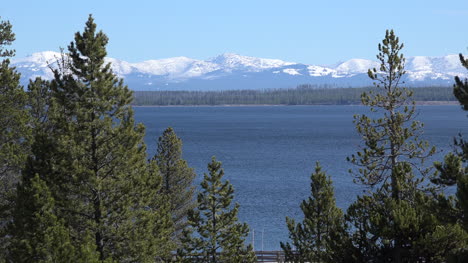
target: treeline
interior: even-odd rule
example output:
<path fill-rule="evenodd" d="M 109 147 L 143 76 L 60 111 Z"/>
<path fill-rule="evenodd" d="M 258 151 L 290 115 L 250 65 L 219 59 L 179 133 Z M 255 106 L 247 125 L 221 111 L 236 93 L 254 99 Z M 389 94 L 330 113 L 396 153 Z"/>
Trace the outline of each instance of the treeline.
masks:
<path fill-rule="evenodd" d="M 30 81 L 26 91 L 19 83 L 20 75 L 7 59 L 15 53 L 5 48 L 15 40 L 10 23 L 0 20 L 0 109 L 0 262 L 101 262 L 170 262 L 247 263 L 256 261 L 252 246 L 244 244 L 249 230 L 247 224 L 238 222 L 239 204 L 233 204 L 234 187 L 223 178 L 224 172 L 220 162 L 213 156 L 197 192 L 193 184 L 196 174 L 182 158 L 182 142 L 170 127 L 157 139 L 157 154 L 148 158 L 144 141 L 145 126 L 135 123 L 131 92 L 104 61 L 108 37 L 98 30 L 91 15 L 82 33 L 78 32 L 59 62 L 51 82 L 39 78 Z M 368 188 L 344 211 L 336 206 L 332 179 L 317 164 L 311 178 L 311 194 L 299 205 L 304 214 L 301 220 L 285 217 L 290 239 L 280 243 L 288 262 L 468 262 L 468 142 L 461 138 L 455 140 L 458 151 L 447 155 L 443 161 L 431 165 L 426 162 L 437 150 L 421 139 L 423 124 L 415 120 L 415 104 L 412 90 L 400 87 L 399 83 L 404 74 L 402 46 L 393 31 L 387 31 L 377 56 L 383 71 L 371 70 L 368 76 L 379 85 L 362 91 L 360 103 L 370 108 L 371 115 L 355 115 L 354 123 L 362 141 L 361 147 L 347 159 L 354 166 L 350 171 L 356 182 Z M 456 77 L 453 91 L 457 100 L 468 110 L 468 81 Z M 468 69 L 468 60 L 460 54 L 460 62 Z M 448 194 L 447 187 L 455 188 L 455 194 Z"/>
<path fill-rule="evenodd" d="M 220 162 L 213 157 L 197 193 L 193 184 L 195 173 L 182 158 L 182 143 L 172 128 L 167 128 L 157 141 L 157 153 L 151 157 L 147 156 L 144 140 L 145 128 L 142 124 L 136 124 L 131 106 L 132 93 L 104 62 L 108 37 L 97 28 L 91 15 L 82 33 L 78 32 L 58 63 L 59 67 L 53 70 L 54 77 L 50 82 L 39 78 L 31 80 L 26 90 L 19 83 L 20 75 L 10 64 L 9 57 L 15 53 L 5 48 L 14 41 L 11 23 L 0 21 L 0 55 L 3 59 L 0 69 L 0 203 L 0 262 L 84 263 L 107 262 L 222 262 L 256 262 L 252 247 L 244 242 L 249 230 L 247 224 L 238 222 L 238 204 L 232 204 L 234 190 L 232 185 L 223 178 L 224 173 Z"/>
<path fill-rule="evenodd" d="M 134 96 L 133 105 L 144 106 L 150 106 L 205 105 L 353 105 L 361 103 L 361 94 L 372 89 L 371 87 L 361 88 L 322 88 L 321 86 L 309 85 L 301 85 L 296 88 L 288 89 L 247 90 L 209 91 L 135 91 Z M 417 101 L 455 101 L 451 87 L 434 87 L 411 88 L 414 93 L 413 99 Z"/>

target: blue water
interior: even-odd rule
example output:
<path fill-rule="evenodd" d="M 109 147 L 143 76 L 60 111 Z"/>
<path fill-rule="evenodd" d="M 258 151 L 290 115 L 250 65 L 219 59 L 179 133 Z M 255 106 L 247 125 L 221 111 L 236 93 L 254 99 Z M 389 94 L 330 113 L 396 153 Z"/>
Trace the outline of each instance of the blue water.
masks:
<path fill-rule="evenodd" d="M 352 175 L 347 172 L 352 166 L 346 161 L 346 157 L 357 151 L 361 141 L 352 122 L 354 114 L 368 114 L 368 108 L 361 106 L 260 106 L 256 107 L 135 107 L 136 119 L 147 127 L 146 140 L 150 157 L 155 153 L 157 139 L 166 127 L 171 126 L 183 141 L 183 156 L 197 172 L 196 184 L 198 185 L 213 155 L 223 163 L 226 178 L 235 186 L 235 199 L 240 205 L 239 219 L 246 222 L 255 233 L 255 250 L 279 250 L 279 241 L 288 241 L 288 234 L 285 222 L 285 216 L 301 218 L 299 203 L 310 195 L 310 175 L 314 168 L 316 161 L 320 161 L 323 168 L 333 179 L 338 207 L 345 209 L 363 191 L 362 187 L 354 184 Z M 439 152 L 434 159 L 441 159 L 444 154 L 451 150 L 452 138 L 460 132 L 468 133 L 468 120 L 466 114 L 457 106 L 419 106 L 417 119 L 425 123 L 424 133 L 423 137 L 438 148 Z"/>

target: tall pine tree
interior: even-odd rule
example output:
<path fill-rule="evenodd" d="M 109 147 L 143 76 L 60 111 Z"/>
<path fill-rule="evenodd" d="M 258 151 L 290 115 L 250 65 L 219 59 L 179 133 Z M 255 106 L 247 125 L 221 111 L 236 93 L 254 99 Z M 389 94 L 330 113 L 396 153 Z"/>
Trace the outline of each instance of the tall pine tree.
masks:
<path fill-rule="evenodd" d="M 405 59 L 401 52 L 403 46 L 392 30 L 387 30 L 385 37 L 378 47 L 379 51 L 377 57 L 381 66 L 368 71 L 369 77 L 374 81 L 375 89 L 368 93 L 363 93 L 361 97 L 362 104 L 370 107 L 371 115 L 355 115 L 355 122 L 358 133 L 362 136 L 364 143 L 363 149 L 348 159 L 359 168 L 351 171 L 355 176 L 357 182 L 371 187 L 374 191 L 367 196 L 361 197 L 348 209 L 348 218 L 356 230 L 354 234 L 354 241 L 356 246 L 361 249 L 361 255 L 365 261 L 373 260 L 365 257 L 378 253 L 378 258 L 398 262 L 409 261 L 419 258 L 414 239 L 420 239 L 426 232 L 434 229 L 436 222 L 426 211 L 425 206 L 428 200 L 424 193 L 422 183 L 429 170 L 424 168 L 424 160 L 435 152 L 435 148 L 429 148 L 428 143 L 419 139 L 423 125 L 415 120 L 415 102 L 411 99 L 412 91 L 399 87 L 403 82 Z"/>
<path fill-rule="evenodd" d="M 187 225 L 187 219 L 188 211 L 195 208 L 196 204 L 196 200 L 194 198 L 194 187 L 192 183 L 196 175 L 193 169 L 189 167 L 186 161 L 182 159 L 182 142 L 173 129 L 170 127 L 164 131 L 162 136 L 158 140 L 158 146 L 156 155 L 153 158 L 158 166 L 162 177 L 162 182 L 161 193 L 166 196 L 169 201 L 171 206 L 170 210 L 174 224 L 175 231 L 174 234 L 174 238 L 177 243 L 180 238 L 182 231 Z"/>
<path fill-rule="evenodd" d="M 6 58 L 1 61 L 0 68 L 0 106 L 2 110 L 0 117 L 0 180 L 7 181 L 14 175 L 18 175 L 24 161 L 28 153 L 28 146 L 30 134 L 30 130 L 28 126 L 29 116 L 26 108 L 27 100 L 27 96 L 19 82 L 20 78 L 20 74 L 16 72 L 15 68 L 10 66 L 10 61 L 7 57 L 14 55 L 14 51 L 6 49 L 6 45 L 11 45 L 15 38 L 11 24 L 7 21 L 0 21 L 0 58 Z M 2 183 L 2 187 L 6 184 Z"/>
<path fill-rule="evenodd" d="M 15 40 L 15 36 L 12 30 L 12 25 L 7 21 L 0 21 L 0 60 L 0 100 L 0 204 L 0 262 L 6 253 L 5 249 L 8 244 L 8 236 L 6 233 L 6 225 L 11 219 L 12 207 L 14 207 L 14 189 L 19 177 L 22 166 L 29 151 L 30 129 L 28 125 L 29 121 L 29 116 L 26 109 L 27 98 L 22 86 L 20 84 L 20 74 L 16 72 L 15 68 L 10 66 L 10 60 L 7 58 L 14 55 L 14 50 L 6 48 Z"/>
<path fill-rule="evenodd" d="M 213 157 L 211 163 L 208 164 L 208 168 L 209 174 L 205 174 L 201 185 L 202 189 L 198 196 L 198 206 L 196 210 L 191 210 L 188 217 L 189 228 L 185 230 L 182 239 L 182 249 L 178 250 L 182 262 L 204 262 L 208 263 L 227 262 L 257 262 L 251 245 L 245 247 L 244 242 L 248 234 L 248 225 L 244 223 L 239 223 L 237 218 L 239 203 L 231 206 L 234 190 L 231 184 L 227 181 L 221 182 L 225 171 L 221 168 L 221 164 Z"/>
<path fill-rule="evenodd" d="M 144 127 L 140 124 L 135 124 L 133 111 L 129 104 L 132 99 L 132 93 L 112 71 L 110 63 L 105 63 L 107 36 L 101 31 L 97 32 L 94 20 L 90 15 L 83 33 L 77 32 L 74 41 L 68 47 L 69 53 L 64 55 L 59 63 L 60 67 L 54 71 L 55 78 L 51 81 L 51 98 L 47 111 L 47 121 L 51 128 L 37 139 L 25 173 L 31 175 L 38 174 L 47 184 L 56 203 L 58 215 L 71 230 L 72 239 L 84 245 L 87 233 L 92 233 L 94 244 L 101 260 L 115 260 L 121 262 L 143 262 L 154 261 L 169 254 L 171 250 L 168 234 L 172 224 L 165 201 L 157 194 L 162 180 L 153 163 L 148 164 L 144 142 Z"/>
<path fill-rule="evenodd" d="M 98 262 L 98 254 L 95 249 L 86 252 L 78 250 L 79 248 L 74 245 L 70 235 L 69 229 L 65 226 L 63 221 L 57 217 L 55 211 L 56 209 L 55 202 L 45 182 L 37 175 L 32 178 L 23 177 L 17 191 L 17 200 L 14 215 L 14 220 L 10 232 L 13 237 L 12 243 L 10 247 L 11 262 L 72 262 L 82 259 L 91 262 Z"/>
<path fill-rule="evenodd" d="M 50 82 L 37 77 L 34 81 L 30 80 L 27 91 L 28 99 L 28 106 L 30 115 L 32 119 L 31 122 L 33 122 L 33 130 L 34 130 L 43 124 L 47 123 L 48 119 L 48 109 L 51 102 L 51 97 Z"/>
<path fill-rule="evenodd" d="M 281 246 L 285 253 L 287 262 L 349 262 L 343 252 L 346 251 L 347 239 L 343 212 L 336 205 L 331 178 L 324 173 L 318 162 L 316 164 L 315 171 L 311 176 L 311 195 L 308 199 L 303 201 L 300 206 L 304 216 L 303 222 L 298 223 L 292 218 L 286 218 L 291 243 L 281 243 Z"/>
<path fill-rule="evenodd" d="M 453 91 L 455 96 L 464 110 L 468 110 L 468 79 L 466 79 L 462 80 L 459 76 L 456 76 L 455 79 L 454 89 Z M 468 59 L 464 59 L 466 58 L 460 52 L 459 57 L 460 61 L 463 67 L 465 67 L 468 71 Z"/>
<path fill-rule="evenodd" d="M 458 205 L 461 211 L 462 223 L 466 231 L 468 231 L 468 168 L 465 168 L 464 171 L 457 173 L 452 173 L 451 176 L 457 183 L 457 191 L 456 196 Z M 455 96 L 462 106 L 464 111 L 468 111 L 468 79 L 462 80 L 457 76 L 455 77 L 454 94 Z M 468 142 L 460 136 L 455 142 L 456 146 L 459 148 L 458 155 L 461 161 L 467 163 L 468 161 Z M 460 61 L 463 67 L 465 67 L 468 71 L 468 60 L 460 53 Z"/>
<path fill-rule="evenodd" d="M 436 214 L 443 219 L 446 225 L 444 227 L 451 230 L 456 229 L 461 226 L 464 233 L 463 238 L 459 238 L 458 246 L 451 251 L 450 262 L 464 262 L 468 260 L 468 169 L 467 165 L 468 161 L 468 143 L 460 133 L 459 137 L 454 139 L 456 149 L 456 153 L 450 153 L 446 155 L 443 162 L 436 162 L 435 166 L 439 173 L 432 178 L 432 182 L 444 188 L 448 186 L 456 186 L 456 194 L 451 196 L 446 197 L 444 192 L 438 194 L 437 198 L 438 204 Z M 468 79 L 463 80 L 456 75 L 453 92 L 462 107 L 463 111 L 468 111 Z M 468 70 L 468 61 L 461 53 L 459 56 L 462 66 Z"/>

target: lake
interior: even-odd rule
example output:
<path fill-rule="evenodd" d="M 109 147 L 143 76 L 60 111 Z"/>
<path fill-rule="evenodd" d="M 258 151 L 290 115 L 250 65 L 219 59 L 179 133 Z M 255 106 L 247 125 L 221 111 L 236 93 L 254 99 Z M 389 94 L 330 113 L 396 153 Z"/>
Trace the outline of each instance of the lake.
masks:
<path fill-rule="evenodd" d="M 183 142 L 183 156 L 197 172 L 196 184 L 198 186 L 213 155 L 224 164 L 225 176 L 235 187 L 235 201 L 240 204 L 239 220 L 249 224 L 251 231 L 255 231 L 255 250 L 280 250 L 279 241 L 288 241 L 288 233 L 284 217 L 301 218 L 300 202 L 310 195 L 310 175 L 314 169 L 316 160 L 320 162 L 324 170 L 332 177 L 338 206 L 346 209 L 364 189 L 360 186 L 353 183 L 353 176 L 348 173 L 348 169 L 353 167 L 345 158 L 357 151 L 361 142 L 352 122 L 354 114 L 370 113 L 367 107 L 361 106 L 241 106 L 237 107 L 135 107 L 135 116 L 137 121 L 146 124 L 146 140 L 149 155 L 153 156 L 156 150 L 157 139 L 167 127 L 172 126 Z M 468 133 L 468 123 L 467 114 L 461 110 L 459 106 L 417 106 L 417 119 L 425 123 L 423 137 L 440 150 L 433 160 L 442 160 L 443 156 L 452 149 L 453 137 L 462 132 Z M 249 242 L 253 240 L 251 232 Z"/>

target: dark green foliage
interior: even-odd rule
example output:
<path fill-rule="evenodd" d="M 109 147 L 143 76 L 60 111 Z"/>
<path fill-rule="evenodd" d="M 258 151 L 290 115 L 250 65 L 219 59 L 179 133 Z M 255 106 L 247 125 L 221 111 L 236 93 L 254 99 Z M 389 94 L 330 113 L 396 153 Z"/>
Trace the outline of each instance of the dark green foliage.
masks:
<path fill-rule="evenodd" d="M 347 218 L 352 224 L 352 228 L 356 229 L 352 236 L 353 243 L 360 253 L 354 255 L 358 262 L 394 262 L 395 245 L 394 241 L 397 237 L 402 246 L 400 252 L 402 262 L 444 262 L 447 256 L 466 244 L 467 236 L 457 225 L 443 224 L 438 214 L 432 212 L 437 205 L 430 195 L 426 195 L 421 191 L 415 191 L 414 198 L 407 200 L 393 200 L 389 195 L 378 192 L 373 194 L 359 197 L 357 201 L 350 206 L 347 213 Z"/>
<path fill-rule="evenodd" d="M 30 134 L 30 129 L 27 125 L 29 121 L 28 113 L 26 109 L 27 97 L 22 86 L 19 85 L 20 74 L 15 71 L 15 68 L 10 68 L 10 60 L 6 59 L 1 62 L 0 69 L 0 106 L 2 110 L 0 117 L 0 181 L 15 174 L 20 170 L 28 152 L 28 145 Z"/>
<path fill-rule="evenodd" d="M 171 213 L 171 203 L 167 196 L 161 193 L 160 190 L 162 187 L 162 177 L 155 161 L 151 160 L 149 163 L 149 170 L 150 180 L 146 186 L 146 190 L 150 199 L 146 208 L 140 211 L 140 213 L 135 216 L 141 219 L 146 219 L 139 224 L 141 228 L 140 231 L 150 231 L 147 235 L 147 240 L 142 241 L 143 235 L 139 236 L 138 231 L 133 238 L 133 242 L 137 242 L 141 245 L 145 245 L 148 253 L 155 253 L 156 262 L 170 262 L 176 249 L 178 244 L 174 241 L 174 222 Z M 149 215 L 147 209 L 149 208 L 151 209 Z M 140 252 L 137 248 L 136 253 Z M 145 194 L 143 191 L 141 194 Z"/>
<path fill-rule="evenodd" d="M 377 238 L 372 234 L 375 228 L 373 224 L 371 224 L 371 219 L 375 213 L 382 212 L 377 208 L 381 207 L 377 204 L 378 199 L 373 196 L 365 195 L 363 196 L 359 196 L 357 200 L 352 204 L 349 207 L 346 214 L 346 220 L 350 223 L 351 227 L 354 231 L 350 233 L 350 237 L 356 249 L 355 255 L 351 255 L 355 262 L 369 262 L 381 256 L 381 252 L 377 243 Z"/>
<path fill-rule="evenodd" d="M 371 117 L 364 115 L 355 115 L 355 124 L 364 141 L 363 149 L 347 159 L 359 168 L 351 172 L 356 176 L 355 182 L 371 187 L 369 195 L 360 197 L 348 210 L 347 218 L 356 231 L 352 235 L 353 242 L 360 252 L 356 257 L 359 261 L 368 262 L 380 261 L 385 262 L 411 262 L 424 261 L 437 262 L 437 255 L 445 256 L 452 247 L 445 250 L 430 250 L 422 245 L 433 245 L 425 242 L 427 235 L 437 235 L 438 220 L 432 213 L 433 200 L 426 194 L 430 189 L 422 184 L 430 169 L 424 167 L 424 160 L 435 152 L 435 147 L 429 148 L 428 143 L 419 139 L 423 125 L 415 120 L 415 103 L 412 98 L 413 91 L 400 87 L 405 72 L 404 67 L 405 59 L 401 53 L 402 46 L 393 31 L 387 31 L 384 39 L 380 45 L 377 58 L 380 62 L 380 68 L 369 70 L 368 75 L 374 82 L 375 90 L 363 93 L 361 97 L 363 104 L 370 107 Z"/>
<path fill-rule="evenodd" d="M 183 230 L 187 225 L 187 219 L 188 211 L 196 207 L 196 203 L 194 197 L 194 187 L 192 183 L 195 177 L 195 173 L 193 169 L 189 167 L 186 161 L 182 159 L 182 142 L 173 129 L 170 127 L 164 131 L 162 136 L 158 139 L 158 147 L 157 152 L 153 159 L 155 160 L 161 174 L 162 180 L 162 186 L 160 192 L 169 200 L 171 207 L 170 211 L 174 222 L 175 233 L 174 234 L 174 240 L 178 243 Z"/>
<path fill-rule="evenodd" d="M 457 164 L 455 160 L 452 162 L 448 162 L 447 158 L 445 164 L 452 168 L 453 172 L 452 175 L 452 179 L 455 179 L 457 184 L 457 191 L 456 195 L 459 207 L 461 211 L 461 220 L 464 227 L 465 231 L 468 231 L 468 175 L 467 168 L 461 169 L 461 162 L 468 163 L 468 143 L 460 136 L 459 140 L 455 140 L 455 144 L 459 147 L 458 158 L 459 163 Z M 468 109 L 468 78 L 463 81 L 458 77 L 455 77 L 454 94 L 466 112 Z M 468 70 L 468 60 L 464 58 L 465 57 L 460 53 L 460 61 L 463 66 Z M 443 172 L 440 177 L 448 177 Z"/>
<path fill-rule="evenodd" d="M 345 226 L 343 212 L 336 205 L 331 178 L 321 171 L 320 163 L 316 163 L 315 173 L 311 174 L 311 196 L 306 200 L 301 203 L 301 209 L 304 214 L 303 222 L 298 223 L 293 219 L 286 217 L 291 243 L 281 243 L 281 246 L 285 253 L 287 262 L 349 262 L 349 260 L 344 252 L 348 246 L 348 240 L 345 231 Z"/>
<path fill-rule="evenodd" d="M 96 31 L 96 25 L 90 15 L 83 33 L 76 33 L 74 42 L 69 45 L 69 54 L 63 55 L 58 69 L 54 70 L 55 79 L 51 82 L 50 97 L 45 83 L 37 80 L 29 86 L 31 94 L 43 94 L 40 100 L 31 102 L 32 112 L 46 121 L 40 132 L 35 133 L 35 143 L 33 147 L 33 155 L 29 160 L 25 173 L 29 175 L 38 174 L 42 180 L 46 182 L 56 203 L 57 216 L 62 219 L 70 230 L 74 244 L 90 251 L 87 238 L 90 233 L 99 256 L 99 260 L 114 260 L 120 262 L 151 262 L 168 255 L 173 248 L 169 239 L 172 224 L 166 200 L 158 194 L 161 183 L 161 177 L 153 162 L 147 163 L 146 148 L 143 142 L 144 128 L 141 124 L 135 124 L 132 108 L 128 105 L 132 98 L 132 92 L 112 72 L 110 64 L 105 64 L 107 37 L 104 33 Z"/>
<path fill-rule="evenodd" d="M 94 238 L 90 232 L 86 232 L 80 246 L 77 248 L 75 248 L 76 255 L 73 261 L 73 262 L 80 263 L 112 263 L 116 261 L 109 259 L 108 259 L 104 261 L 99 260 L 100 255 L 97 252 Z"/>
<path fill-rule="evenodd" d="M 458 178 L 457 185 L 457 190 L 456 195 L 458 202 L 459 208 L 461 209 L 461 213 L 462 223 L 466 231 L 467 230 L 468 232 L 468 175 L 464 174 L 463 176 Z"/>
<path fill-rule="evenodd" d="M 461 262 L 465 262 L 467 258 L 468 234 L 457 224 L 454 225 L 449 224 L 445 225 L 437 225 L 434 231 L 429 232 L 421 239 L 415 242 L 416 248 L 420 250 L 419 253 L 426 256 L 425 258 L 430 262 L 453 262 L 453 258 L 461 258 L 464 254 L 465 261 L 458 261 Z"/>
<path fill-rule="evenodd" d="M 29 112 L 32 118 L 33 124 L 34 129 L 39 128 L 38 126 L 40 126 L 48 121 L 48 109 L 51 102 L 51 97 L 50 82 L 42 79 L 38 77 L 34 81 L 30 80 L 28 88 L 27 96 L 28 94 L 28 100 Z"/>
<path fill-rule="evenodd" d="M 361 103 L 360 96 L 363 92 L 367 92 L 371 88 L 342 88 L 307 85 L 301 85 L 296 88 L 286 89 L 246 90 L 212 91 L 135 91 L 133 104 L 138 105 L 159 105 L 163 106 L 168 105 L 355 105 Z M 417 101 L 455 101 L 451 88 L 447 87 L 422 87 L 410 89 L 414 92 L 414 99 Z"/>
<path fill-rule="evenodd" d="M 36 175 L 32 178 L 23 177 L 18 187 L 16 205 L 14 213 L 14 220 L 10 228 L 10 232 L 13 236 L 13 240 L 10 246 L 10 261 L 15 262 L 41 262 L 45 263 L 60 262 L 79 262 L 96 263 L 100 262 L 94 241 L 91 237 L 89 233 L 86 233 L 83 242 L 79 245 L 71 239 L 70 228 L 65 227 L 64 220 L 57 218 L 55 202 L 45 182 Z"/>
<path fill-rule="evenodd" d="M 466 164 L 468 160 L 468 144 L 460 134 L 454 141 L 458 151 L 446 155 L 443 163 L 439 162 L 435 162 L 435 166 L 438 172 L 431 181 L 442 188 L 455 185 L 457 190 L 455 195 L 446 197 L 442 190 L 437 196 L 437 208 L 436 213 L 443 223 L 446 231 L 450 231 L 459 235 L 458 240 L 458 246 L 450 254 L 448 258 L 448 262 L 466 262 L 468 259 L 468 183 L 468 174 Z M 462 81 L 457 75 L 455 82 L 453 93 L 461 105 L 463 110 L 468 111 L 468 80 Z M 468 69 L 468 62 L 461 53 L 460 56 L 460 61 L 463 66 Z"/>
<path fill-rule="evenodd" d="M 12 30 L 12 25 L 7 21 L 0 20 L 0 57 L 10 57 L 14 56 L 15 52 L 14 50 L 6 49 L 5 46 L 10 46 L 13 42 L 15 39 L 15 35 Z"/>
<path fill-rule="evenodd" d="M 374 118 L 363 115 L 355 115 L 355 122 L 358 133 L 362 135 L 365 145 L 361 151 L 349 158 L 351 162 L 361 168 L 354 172 L 356 176 L 356 181 L 365 185 L 374 186 L 387 182 L 391 184 L 392 199 L 401 199 L 396 169 L 398 163 L 403 162 L 415 164 L 434 153 L 434 147 L 428 151 L 428 143 L 419 139 L 423 125 L 419 122 L 414 121 L 415 109 L 415 104 L 412 98 L 412 93 L 408 88 L 399 88 L 402 77 L 405 73 L 404 68 L 405 59 L 400 52 L 404 44 L 399 44 L 399 40 L 392 31 L 387 31 L 386 36 L 379 48 L 379 53 L 377 57 L 381 64 L 380 69 L 368 70 L 369 77 L 375 81 L 376 89 L 362 94 L 361 99 L 363 104 L 370 107 L 371 112 L 380 114 L 381 118 Z"/>
<path fill-rule="evenodd" d="M 419 167 L 423 160 L 434 153 L 434 148 L 428 149 L 428 143 L 419 139 L 423 124 L 414 120 L 415 110 L 415 104 L 412 98 L 412 93 L 409 89 L 399 87 L 401 79 L 405 73 L 404 68 L 405 59 L 400 52 L 404 44 L 399 44 L 399 40 L 392 31 L 387 31 L 385 38 L 379 46 L 379 53 L 377 57 L 381 64 L 380 69 L 368 70 L 369 77 L 375 81 L 376 90 L 363 93 L 361 97 L 363 104 L 369 106 L 372 113 L 372 117 L 364 115 L 355 115 L 355 122 L 358 133 L 362 135 L 364 142 L 362 150 L 347 159 L 360 168 L 356 171 L 352 171 L 358 183 L 370 186 L 376 186 L 383 185 L 390 189 L 391 197 L 396 200 L 401 200 L 406 196 L 404 187 L 414 184 L 419 184 L 419 180 L 413 180 L 411 165 Z M 422 175 L 426 174 L 428 170 L 420 168 Z M 382 116 L 379 118 L 372 118 L 375 116 Z"/>
<path fill-rule="evenodd" d="M 45 182 L 37 175 L 32 178 L 24 177 L 18 187 L 17 193 L 16 208 L 14 212 L 14 219 L 11 231 L 10 232 L 14 235 L 11 247 L 11 257 L 13 262 L 72 262 L 75 258 L 75 249 L 71 241 L 69 230 L 65 227 L 64 222 L 55 216 L 55 202 Z"/>
<path fill-rule="evenodd" d="M 6 222 L 11 220 L 12 207 L 14 207 L 14 199 L 15 185 L 18 181 L 21 169 L 29 150 L 29 143 L 31 131 L 28 125 L 29 117 L 26 108 L 27 98 L 22 86 L 19 84 L 20 74 L 16 72 L 15 68 L 10 67 L 10 60 L 8 58 L 0 60 L 0 107 L 1 111 L 0 116 L 0 262 L 6 253 L 5 250 L 8 243 L 8 236 L 6 232 Z M 8 57 L 14 55 L 14 50 L 7 49 L 6 46 L 10 46 L 15 39 L 11 24 L 7 21 L 0 21 L 0 58 Z"/>
<path fill-rule="evenodd" d="M 455 96 L 462 106 L 464 110 L 468 110 L 468 79 L 463 80 L 456 76 L 455 78 L 455 82 L 453 92 Z M 465 59 L 463 55 L 459 54 L 460 61 L 463 67 L 467 68 L 468 70 L 468 59 Z"/>
<path fill-rule="evenodd" d="M 244 223 L 239 223 L 237 217 L 239 206 L 236 202 L 233 208 L 231 205 L 234 195 L 234 190 L 229 181 L 222 182 L 222 178 L 224 174 L 221 164 L 213 157 L 211 163 L 208 164 L 208 168 L 209 174 L 205 174 L 201 186 L 201 191 L 198 195 L 198 208 L 189 212 L 188 221 L 190 227 L 183 232 L 182 243 L 182 248 L 178 252 L 179 256 L 183 262 L 209 262 L 213 263 L 220 262 L 256 262 L 255 254 L 253 253 L 251 245 L 245 246 L 244 241 L 248 234 L 248 225 Z"/>
<path fill-rule="evenodd" d="M 459 156 L 452 153 L 448 153 L 444 158 L 444 163 L 439 162 L 435 162 L 434 165 L 438 172 L 438 175 L 430 179 L 435 184 L 447 186 L 451 186 L 457 183 L 457 178 L 462 177 L 464 170 L 462 167 L 462 158 Z"/>

